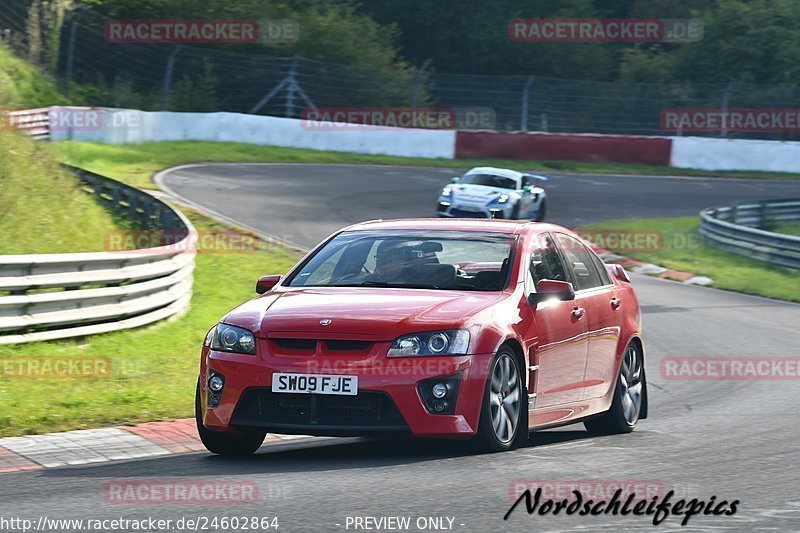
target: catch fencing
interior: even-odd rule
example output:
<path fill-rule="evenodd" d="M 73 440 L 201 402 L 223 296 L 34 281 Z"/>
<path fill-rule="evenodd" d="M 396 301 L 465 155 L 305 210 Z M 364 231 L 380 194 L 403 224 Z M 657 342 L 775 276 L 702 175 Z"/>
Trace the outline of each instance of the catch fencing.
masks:
<path fill-rule="evenodd" d="M 88 11 L 71 12 L 62 27 L 47 66 L 58 78 L 69 96 L 98 106 L 139 109 L 148 111 L 229 112 L 300 118 L 306 109 L 421 108 L 449 109 L 466 118 L 455 129 L 488 129 L 502 131 L 533 131 L 549 133 L 580 133 L 747 138 L 782 140 L 798 139 L 797 128 L 788 131 L 716 132 L 665 130 L 661 114 L 667 110 L 684 109 L 726 110 L 731 109 L 800 109 L 800 85 L 793 83 L 762 85 L 743 83 L 641 83 L 563 79 L 541 76 L 533 72 L 521 72 L 517 75 L 475 75 L 443 73 L 399 66 L 377 69 L 319 61 L 299 56 L 286 57 L 256 45 L 233 47 L 216 44 L 205 45 L 110 42 L 104 32 L 104 20 Z M 0 10 L 0 36 L 22 55 L 30 55 L 32 44 L 25 41 L 29 21 L 26 11 L 9 7 Z"/>

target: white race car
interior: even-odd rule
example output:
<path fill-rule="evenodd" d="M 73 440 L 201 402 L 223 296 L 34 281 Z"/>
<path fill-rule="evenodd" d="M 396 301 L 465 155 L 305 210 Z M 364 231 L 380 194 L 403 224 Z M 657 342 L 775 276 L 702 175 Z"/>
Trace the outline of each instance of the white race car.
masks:
<path fill-rule="evenodd" d="M 437 209 L 439 217 L 480 218 L 489 218 L 519 220 L 524 219 L 539 221 L 544 219 L 546 208 L 546 192 L 535 183 L 549 180 L 545 176 L 523 173 L 511 170 L 489 167 L 477 167 L 468 171 L 461 177 L 454 177 L 449 185 L 445 186 L 440 193 Z"/>

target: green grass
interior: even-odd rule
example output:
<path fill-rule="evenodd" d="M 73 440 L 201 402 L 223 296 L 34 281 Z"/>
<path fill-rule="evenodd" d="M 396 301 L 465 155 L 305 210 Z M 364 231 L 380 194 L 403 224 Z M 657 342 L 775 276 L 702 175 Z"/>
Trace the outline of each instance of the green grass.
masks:
<path fill-rule="evenodd" d="M 64 97 L 60 94 L 52 80 L 39 69 L 18 58 L 4 45 L 0 44 L 0 107 L 18 109 L 40 107 L 66 103 Z"/>
<path fill-rule="evenodd" d="M 111 231 L 132 228 L 132 224 L 125 219 L 114 215 L 96 201 L 90 194 L 80 189 L 78 180 L 59 166 L 42 146 L 23 136 L 13 132 L 0 130 L 0 219 L 0 255 L 15 254 L 101 251 L 103 247 L 103 237 Z"/>
<path fill-rule="evenodd" d="M 109 145 L 94 143 L 64 142 L 57 143 L 52 147 L 62 161 L 123 180 L 138 187 L 155 189 L 151 176 L 161 169 L 182 164 L 202 162 L 273 162 L 296 163 L 336 163 L 402 165 L 430 167 L 451 168 L 454 172 L 475 166 L 495 166 L 543 172 L 574 172 L 649 175 L 678 175 L 787 179 L 800 179 L 798 174 L 767 172 L 710 172 L 641 165 L 606 163 L 591 163 L 489 159 L 464 159 L 458 160 L 413 158 L 320 151 L 304 149 L 241 144 L 190 141 L 178 142 L 147 143 L 135 145 Z"/>
<path fill-rule="evenodd" d="M 194 391 L 199 365 L 199 353 L 204 335 L 226 312 L 254 295 L 255 280 L 261 275 L 286 272 L 298 259 L 285 249 L 274 249 L 243 254 L 199 253 L 196 257 L 196 269 L 191 306 L 185 315 L 140 328 L 88 337 L 82 341 L 67 340 L 7 346 L 0 346 L 0 401 L 4 406 L 0 419 L 0 436 L 21 435 L 192 416 Z M 2 365 L 10 361 L 16 364 L 40 361 L 44 357 L 79 358 L 107 358 L 111 371 L 109 376 L 65 378 L 18 378 Z M 192 212 L 187 212 L 198 231 L 212 231 L 227 228 Z"/>
<path fill-rule="evenodd" d="M 769 229 L 772 231 L 779 233 L 792 235 L 796 236 L 800 236 L 800 222 L 794 222 L 792 223 L 783 223 Z"/>
<path fill-rule="evenodd" d="M 606 230 L 614 232 L 636 231 L 659 232 L 663 233 L 663 247 L 659 249 L 627 250 L 621 251 L 622 255 L 641 261 L 653 263 L 673 269 L 710 277 L 714 280 L 712 287 L 767 297 L 800 302 L 800 275 L 794 271 L 724 251 L 704 243 L 699 231 L 699 221 L 697 217 L 678 218 L 613 220 L 582 227 L 579 232 L 591 235 L 591 231 Z"/>

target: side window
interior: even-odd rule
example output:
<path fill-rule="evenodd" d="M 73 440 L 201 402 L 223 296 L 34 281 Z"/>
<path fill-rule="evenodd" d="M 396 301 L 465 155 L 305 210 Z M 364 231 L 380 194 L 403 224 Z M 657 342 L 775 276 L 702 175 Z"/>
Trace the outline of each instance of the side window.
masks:
<path fill-rule="evenodd" d="M 563 281 L 569 281 L 563 264 L 551 235 L 547 234 L 542 234 L 538 239 L 538 246 L 532 251 L 529 269 L 530 274 L 535 284 L 544 279 Z"/>
<path fill-rule="evenodd" d="M 607 285 L 612 284 L 610 274 L 606 265 L 597 255 L 593 253 L 589 253 L 590 256 L 597 270 L 603 285 Z"/>
<path fill-rule="evenodd" d="M 566 259 L 569 268 L 573 275 L 573 281 L 575 290 L 582 290 L 605 285 L 604 281 L 602 280 L 593 260 L 593 254 L 576 238 L 563 234 L 558 233 L 556 238 L 561 249 Z"/>

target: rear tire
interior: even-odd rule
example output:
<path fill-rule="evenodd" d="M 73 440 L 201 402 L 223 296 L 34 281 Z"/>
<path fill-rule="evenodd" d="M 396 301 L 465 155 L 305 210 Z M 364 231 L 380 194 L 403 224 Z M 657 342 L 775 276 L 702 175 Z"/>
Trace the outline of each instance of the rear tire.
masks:
<path fill-rule="evenodd" d="M 612 404 L 609 410 L 599 417 L 583 422 L 588 432 L 597 435 L 604 435 L 628 433 L 632 432 L 642 413 L 646 394 L 646 382 L 643 364 L 642 352 L 639 346 L 632 342 L 626 348 L 615 388 Z"/>
<path fill-rule="evenodd" d="M 481 450 L 491 452 L 505 451 L 528 440 L 527 413 L 527 394 L 522 379 L 522 375 L 514 352 L 509 346 L 504 346 L 499 349 L 492 362 L 486 384 L 480 417 L 478 433 L 475 438 L 475 442 Z"/>
<path fill-rule="evenodd" d="M 225 456 L 241 457 L 251 455 L 261 447 L 266 436 L 266 432 L 254 431 L 236 433 L 211 431 L 204 426 L 202 420 L 199 381 L 196 391 L 195 409 L 197 430 L 203 444 L 209 452 L 220 455 Z"/>

